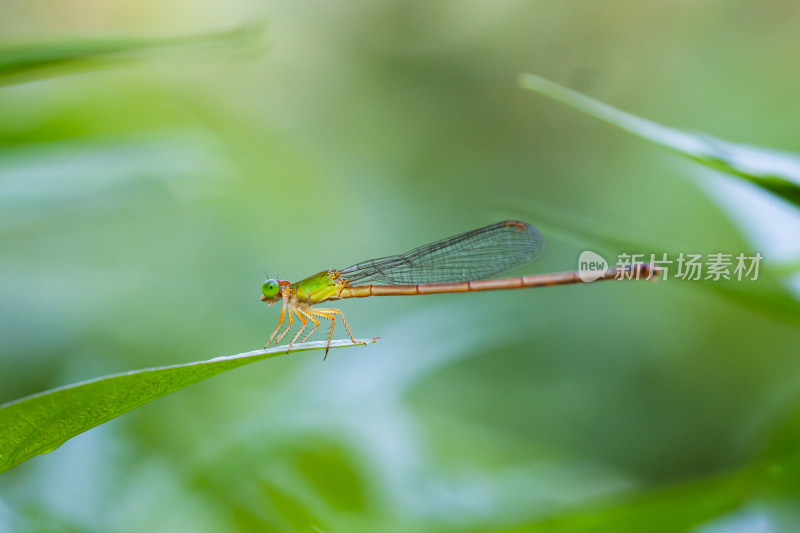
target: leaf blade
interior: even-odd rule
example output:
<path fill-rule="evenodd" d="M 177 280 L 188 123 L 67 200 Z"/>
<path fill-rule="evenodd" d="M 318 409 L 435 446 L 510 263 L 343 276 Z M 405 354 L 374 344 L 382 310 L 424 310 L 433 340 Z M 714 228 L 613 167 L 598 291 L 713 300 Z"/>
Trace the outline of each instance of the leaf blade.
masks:
<path fill-rule="evenodd" d="M 539 93 L 664 148 L 709 167 L 746 180 L 800 207 L 800 155 L 766 148 L 729 142 L 703 133 L 692 133 L 666 126 L 621 110 L 533 74 L 520 74 L 518 82 L 521 87 Z"/>
<path fill-rule="evenodd" d="M 101 377 L 46 391 L 0 405 L 0 473 L 33 457 L 53 450 L 74 436 L 152 401 L 193 384 L 241 366 L 288 353 L 286 345 L 264 350 L 259 350 L 197 362 L 144 369 Z M 324 349 L 327 344 L 326 340 L 295 345 L 291 352 Z M 355 343 L 343 340 L 332 341 L 330 347 L 335 348 L 372 344 L 376 339 L 360 339 Z"/>
<path fill-rule="evenodd" d="M 264 47 L 259 41 L 263 33 L 263 24 L 243 26 L 226 31 L 176 37 L 125 39 L 116 38 L 70 39 L 59 41 L 19 44 L 0 44 L 0 86 L 26 82 L 32 80 L 69 74 L 81 69 L 95 68 L 109 66 L 144 57 L 148 54 L 186 49 L 203 45 L 237 51 Z"/>

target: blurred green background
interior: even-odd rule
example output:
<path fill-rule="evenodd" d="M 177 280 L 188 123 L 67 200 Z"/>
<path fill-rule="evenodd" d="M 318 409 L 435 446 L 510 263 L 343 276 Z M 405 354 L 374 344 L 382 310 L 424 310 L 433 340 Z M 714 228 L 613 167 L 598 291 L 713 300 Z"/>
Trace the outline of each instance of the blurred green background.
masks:
<path fill-rule="evenodd" d="M 762 252 L 765 264 L 800 258 L 796 219 L 764 233 L 751 231 L 753 218 L 768 220 L 770 208 L 740 218 L 698 166 L 516 85 L 518 73 L 532 72 L 654 121 L 739 142 L 799 152 L 800 4 L 791 0 L 771 2 L 502 1 L 498 2 L 30 2 L 0 0 L 0 41 L 7 49 L 39 42 L 61 52 L 87 40 L 172 38 L 247 27 L 242 35 L 140 50 L 102 61 L 82 61 L 6 79 L 0 92 L 0 402 L 109 373 L 249 351 L 263 346 L 279 314 L 258 300 L 264 273 L 290 280 L 410 248 L 507 218 L 528 220 L 546 233 L 549 254 L 526 273 L 574 270 L 582 249 L 616 253 L 571 231 L 549 232 L 562 220 L 583 220 L 619 239 L 631 238 L 653 251 Z M 368 299 L 341 303 L 356 337 L 381 336 L 378 345 L 333 351 L 324 364 L 318 351 L 284 356 L 231 372 L 162 399 L 74 438 L 54 452 L 27 462 L 0 476 L 0 531 L 512 531 L 543 530 L 790 531 L 800 527 L 800 459 L 799 321 L 697 283 L 658 283 L 614 283 L 480 294 Z"/>

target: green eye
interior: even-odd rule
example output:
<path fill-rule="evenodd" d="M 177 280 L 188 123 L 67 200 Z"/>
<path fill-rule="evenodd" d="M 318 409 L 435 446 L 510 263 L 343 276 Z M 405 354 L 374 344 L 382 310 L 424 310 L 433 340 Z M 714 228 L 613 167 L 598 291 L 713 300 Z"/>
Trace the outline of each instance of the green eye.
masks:
<path fill-rule="evenodd" d="M 278 295 L 279 290 L 279 286 L 278 282 L 274 279 L 267 279 L 262 285 L 262 293 L 266 299 L 271 299 Z"/>

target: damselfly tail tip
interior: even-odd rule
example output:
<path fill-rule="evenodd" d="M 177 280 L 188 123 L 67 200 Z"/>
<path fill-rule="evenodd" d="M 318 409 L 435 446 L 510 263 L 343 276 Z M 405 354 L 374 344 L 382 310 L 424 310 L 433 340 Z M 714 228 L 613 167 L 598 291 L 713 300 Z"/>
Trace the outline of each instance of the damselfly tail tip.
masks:
<path fill-rule="evenodd" d="M 649 264 L 645 264 L 645 273 L 647 281 L 657 281 L 661 278 L 662 268 Z"/>
<path fill-rule="evenodd" d="M 636 280 L 657 281 L 660 277 L 662 269 L 649 263 L 638 263 L 633 265 L 631 270 Z"/>

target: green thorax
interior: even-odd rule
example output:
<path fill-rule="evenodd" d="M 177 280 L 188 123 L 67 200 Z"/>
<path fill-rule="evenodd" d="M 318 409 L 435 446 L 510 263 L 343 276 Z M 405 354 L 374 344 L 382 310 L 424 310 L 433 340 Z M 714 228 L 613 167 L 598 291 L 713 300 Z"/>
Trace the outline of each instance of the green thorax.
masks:
<path fill-rule="evenodd" d="M 346 282 L 339 277 L 339 272 L 334 270 L 320 272 L 293 284 L 292 291 L 293 296 L 302 302 L 312 305 L 320 303 L 332 298 L 336 298 L 344 287 L 346 286 Z"/>

